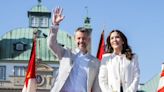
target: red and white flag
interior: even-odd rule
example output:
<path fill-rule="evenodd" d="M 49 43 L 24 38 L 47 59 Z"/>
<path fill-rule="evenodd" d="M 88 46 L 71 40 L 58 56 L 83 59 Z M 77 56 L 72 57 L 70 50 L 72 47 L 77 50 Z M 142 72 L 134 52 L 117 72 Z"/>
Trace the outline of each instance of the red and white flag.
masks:
<path fill-rule="evenodd" d="M 33 45 L 32 47 L 30 59 L 28 65 L 28 70 L 27 70 L 25 79 L 24 86 L 22 90 L 22 92 L 36 92 L 37 87 L 36 78 L 36 72 L 35 65 L 36 51 L 36 39 L 34 36 Z"/>
<path fill-rule="evenodd" d="M 105 47 L 104 34 L 104 30 L 101 34 L 99 45 L 97 55 L 97 57 L 101 62 L 102 56 L 105 52 Z"/>
<path fill-rule="evenodd" d="M 159 83 L 158 87 L 157 92 L 164 92 L 164 69 L 162 69 L 162 74 L 161 72 Z M 163 67 L 163 66 L 162 65 L 162 67 Z"/>

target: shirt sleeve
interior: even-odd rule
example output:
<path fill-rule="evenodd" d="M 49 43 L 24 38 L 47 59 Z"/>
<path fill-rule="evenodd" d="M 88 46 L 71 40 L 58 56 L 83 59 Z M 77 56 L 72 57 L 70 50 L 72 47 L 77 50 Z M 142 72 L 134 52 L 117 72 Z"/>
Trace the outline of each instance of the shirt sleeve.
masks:
<path fill-rule="evenodd" d="M 57 25 L 55 26 L 51 26 L 51 27 L 47 41 L 48 48 L 50 49 L 53 54 L 54 55 L 55 55 L 60 59 L 63 57 L 64 53 L 64 48 L 57 43 L 57 35 L 59 27 Z"/>

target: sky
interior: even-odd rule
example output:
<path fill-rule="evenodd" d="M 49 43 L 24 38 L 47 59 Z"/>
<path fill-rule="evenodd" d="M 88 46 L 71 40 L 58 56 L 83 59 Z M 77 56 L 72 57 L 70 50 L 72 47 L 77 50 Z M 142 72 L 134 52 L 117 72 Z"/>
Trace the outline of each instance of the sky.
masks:
<path fill-rule="evenodd" d="M 55 7 L 59 6 L 63 8 L 63 14 L 65 18 L 60 25 L 60 29 L 67 31 L 71 35 L 73 35 L 75 29 L 78 27 L 83 25 L 84 19 L 87 16 L 91 18 L 91 25 L 93 29 L 92 34 L 92 53 L 95 57 L 96 55 L 99 41 L 102 30 L 105 30 L 105 40 L 109 33 L 113 29 L 119 29 L 125 34 L 128 39 L 129 44 L 134 52 L 138 55 L 138 59 L 140 68 L 140 83 L 144 83 L 148 81 L 161 71 L 161 65 L 164 61 L 164 4 L 164 0 L 42 0 L 42 5 L 46 6 L 51 12 Z M 0 36 L 3 36 L 7 32 L 8 32 L 15 28 L 24 27 L 28 27 L 28 22 L 27 11 L 39 3 L 37 0 L 2 0 L 0 4 Z"/>

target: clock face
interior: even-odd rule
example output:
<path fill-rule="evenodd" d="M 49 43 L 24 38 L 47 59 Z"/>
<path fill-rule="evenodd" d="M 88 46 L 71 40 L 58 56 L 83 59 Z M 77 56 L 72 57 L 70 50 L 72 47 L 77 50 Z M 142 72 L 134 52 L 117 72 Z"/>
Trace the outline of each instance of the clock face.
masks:
<path fill-rule="evenodd" d="M 41 75 L 37 75 L 36 77 L 37 83 L 38 84 L 42 83 L 43 79 Z"/>

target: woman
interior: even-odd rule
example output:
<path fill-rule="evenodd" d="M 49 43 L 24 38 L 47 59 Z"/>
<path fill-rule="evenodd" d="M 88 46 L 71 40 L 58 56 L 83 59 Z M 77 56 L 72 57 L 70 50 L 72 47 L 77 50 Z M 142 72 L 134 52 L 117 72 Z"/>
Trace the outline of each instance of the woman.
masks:
<path fill-rule="evenodd" d="M 121 31 L 117 30 L 112 30 L 107 38 L 107 53 L 106 53 L 103 55 L 101 64 L 99 74 L 99 81 L 102 92 L 136 92 L 138 88 L 139 80 L 139 71 L 140 73 L 139 66 L 137 56 L 133 53 L 129 45 L 126 37 Z"/>

